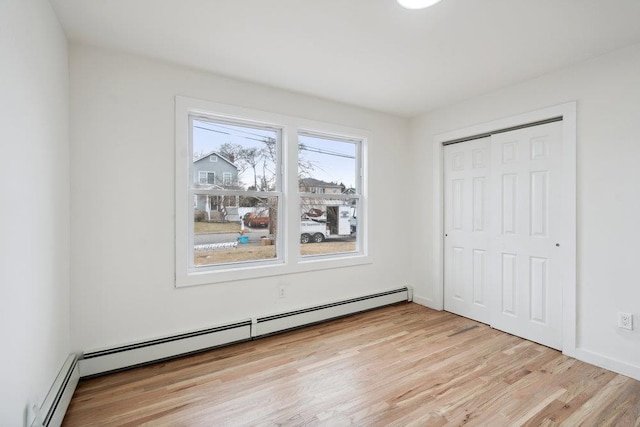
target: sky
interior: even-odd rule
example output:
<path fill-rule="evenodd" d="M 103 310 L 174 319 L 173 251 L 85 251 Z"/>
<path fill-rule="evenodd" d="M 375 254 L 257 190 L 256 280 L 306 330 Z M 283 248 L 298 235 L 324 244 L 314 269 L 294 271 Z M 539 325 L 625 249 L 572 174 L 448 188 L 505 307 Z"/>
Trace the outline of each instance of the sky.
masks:
<path fill-rule="evenodd" d="M 327 182 L 343 183 L 347 188 L 356 186 L 356 144 L 352 142 L 334 140 L 322 137 L 307 135 L 299 135 L 299 142 L 300 146 L 299 155 L 303 164 L 309 164 L 311 167 L 307 176 Z M 257 148 L 261 149 L 265 147 L 264 139 L 277 138 L 278 134 L 275 130 L 197 120 L 193 119 L 193 152 L 198 157 L 220 149 L 221 145 L 226 143 L 239 144 L 246 148 Z M 253 170 L 249 168 L 239 174 L 240 181 L 246 186 L 253 184 Z M 273 162 L 269 160 L 266 164 L 267 174 L 272 174 L 275 169 Z M 264 173 L 262 160 L 256 169 L 258 177 Z"/>

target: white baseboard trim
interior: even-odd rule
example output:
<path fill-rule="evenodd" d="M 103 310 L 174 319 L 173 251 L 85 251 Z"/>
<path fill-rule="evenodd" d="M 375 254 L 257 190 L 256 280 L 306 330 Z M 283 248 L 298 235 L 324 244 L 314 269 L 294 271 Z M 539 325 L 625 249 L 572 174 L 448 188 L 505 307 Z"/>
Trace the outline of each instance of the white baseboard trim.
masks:
<path fill-rule="evenodd" d="M 321 305 L 255 318 L 217 327 L 111 348 L 85 353 L 79 362 L 80 376 L 84 378 L 99 375 L 206 350 L 256 338 L 337 318 L 346 316 L 412 299 L 412 288 L 405 287 Z"/>
<path fill-rule="evenodd" d="M 30 427 L 58 427 L 61 425 L 68 406 L 74 393 L 80 377 L 76 354 L 71 354 L 67 358 L 53 384 L 39 409 L 34 410 L 36 415 Z"/>
<path fill-rule="evenodd" d="M 575 358 L 582 361 L 632 378 L 636 380 L 640 381 L 640 366 L 634 365 L 611 358 L 598 353 L 581 348 L 576 348 L 572 355 Z"/>

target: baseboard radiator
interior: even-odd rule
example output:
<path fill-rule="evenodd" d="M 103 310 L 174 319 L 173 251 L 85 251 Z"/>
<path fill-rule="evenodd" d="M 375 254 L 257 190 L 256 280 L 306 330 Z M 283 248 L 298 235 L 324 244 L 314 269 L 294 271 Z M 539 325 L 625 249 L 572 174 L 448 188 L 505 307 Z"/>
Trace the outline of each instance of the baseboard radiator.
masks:
<path fill-rule="evenodd" d="M 79 364 L 81 378 L 90 377 L 202 351 L 253 339 L 296 328 L 369 310 L 404 301 L 412 301 L 413 296 L 411 287 L 401 288 L 298 310 L 249 319 L 213 328 L 97 351 L 85 353 Z"/>
<path fill-rule="evenodd" d="M 86 353 L 80 361 L 80 371 L 83 378 L 99 374 L 121 370 L 204 350 L 251 339 L 251 319 L 240 322 L 208 329 L 123 346 L 109 349 Z"/>
<path fill-rule="evenodd" d="M 78 383 L 80 376 L 78 364 L 78 358 L 74 353 L 67 358 L 53 384 L 49 392 L 45 398 L 40 408 L 34 408 L 35 417 L 30 427 L 56 427 L 61 425 L 68 406 Z"/>
<path fill-rule="evenodd" d="M 268 335 L 332 319 L 370 310 L 399 302 L 412 300 L 412 293 L 409 287 L 402 288 L 379 293 L 322 305 L 294 311 L 267 316 L 254 319 L 252 330 L 252 337 L 258 337 Z"/>

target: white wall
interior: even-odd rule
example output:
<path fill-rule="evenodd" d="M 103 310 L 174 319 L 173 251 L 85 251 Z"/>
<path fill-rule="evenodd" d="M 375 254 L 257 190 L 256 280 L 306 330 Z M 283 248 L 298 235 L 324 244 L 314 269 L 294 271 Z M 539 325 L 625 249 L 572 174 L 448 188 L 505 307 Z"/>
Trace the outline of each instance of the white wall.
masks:
<path fill-rule="evenodd" d="M 69 224 L 68 61 L 66 39 L 49 3 L 44 0 L 2 0 L 0 4 L 0 195 L 1 204 L 0 239 L 0 333 L 2 339 L 0 387 L 0 426 L 19 426 L 31 421 L 30 406 L 41 404 L 69 352 Z"/>
<path fill-rule="evenodd" d="M 407 187 L 408 121 L 382 114 L 225 78 L 160 62 L 83 46 L 71 46 L 71 183 L 72 346 L 77 350 L 92 350 L 211 326 L 253 316 L 345 298 L 405 285 L 409 276 L 403 246 L 413 236 L 407 231 L 397 206 L 406 202 L 403 190 Z M 174 96 L 180 95 L 369 130 L 373 136 L 369 158 L 370 188 L 371 252 L 374 262 L 369 265 L 176 289 L 174 284 Z M 277 299 L 277 286 L 287 285 L 287 298 Z"/>
<path fill-rule="evenodd" d="M 426 218 L 422 238 L 414 240 L 412 255 L 412 280 L 417 298 L 427 305 L 433 300 L 436 288 L 435 273 L 440 266 L 434 264 L 433 241 L 441 237 L 435 235 L 433 223 L 434 178 L 431 172 L 434 135 L 571 101 L 577 101 L 577 253 L 578 259 L 577 308 L 577 357 L 640 379 L 640 250 L 640 196 L 638 190 L 640 179 L 640 44 L 512 87 L 428 113 L 411 122 L 413 178 L 418 183 L 424 197 L 418 199 Z M 633 313 L 637 331 L 627 332 L 617 329 L 617 311 Z"/>

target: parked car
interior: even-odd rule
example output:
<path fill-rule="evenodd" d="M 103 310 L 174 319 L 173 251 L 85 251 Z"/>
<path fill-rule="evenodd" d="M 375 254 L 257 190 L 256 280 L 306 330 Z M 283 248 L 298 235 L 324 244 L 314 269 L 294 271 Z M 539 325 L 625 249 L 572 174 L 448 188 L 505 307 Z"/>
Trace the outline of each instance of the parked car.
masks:
<path fill-rule="evenodd" d="M 269 217 L 265 215 L 256 214 L 252 213 L 246 213 L 243 218 L 244 225 L 252 228 L 259 227 L 268 227 L 269 223 Z"/>

